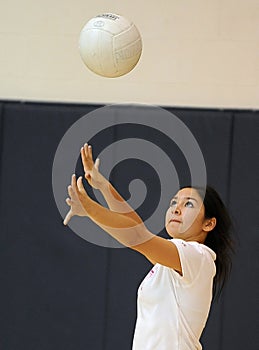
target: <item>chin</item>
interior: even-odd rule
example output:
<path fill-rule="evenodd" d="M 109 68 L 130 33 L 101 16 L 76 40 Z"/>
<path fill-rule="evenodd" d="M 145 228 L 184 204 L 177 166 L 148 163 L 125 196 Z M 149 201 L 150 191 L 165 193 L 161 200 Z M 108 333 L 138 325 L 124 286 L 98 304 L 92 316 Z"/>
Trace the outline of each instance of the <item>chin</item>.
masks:
<path fill-rule="evenodd" d="M 171 232 L 167 230 L 166 231 L 168 236 L 170 236 L 172 238 L 177 238 L 176 235 L 177 237 L 177 233 L 175 232 Z"/>
<path fill-rule="evenodd" d="M 170 238 L 176 238 L 174 234 L 173 236 L 172 232 L 171 234 L 169 233 L 167 233 Z"/>

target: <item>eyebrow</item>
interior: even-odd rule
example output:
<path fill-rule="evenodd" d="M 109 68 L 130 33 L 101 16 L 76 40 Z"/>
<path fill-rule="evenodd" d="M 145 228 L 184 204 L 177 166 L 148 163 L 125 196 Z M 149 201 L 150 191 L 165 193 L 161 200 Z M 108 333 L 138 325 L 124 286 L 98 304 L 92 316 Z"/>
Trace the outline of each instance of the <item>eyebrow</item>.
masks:
<path fill-rule="evenodd" d="M 190 199 L 196 201 L 198 203 L 197 199 L 196 199 L 192 197 L 183 197 L 183 199 L 188 199 L 189 200 Z M 175 197 L 173 197 L 171 201 L 175 199 L 179 199 L 178 198 L 176 195 Z"/>

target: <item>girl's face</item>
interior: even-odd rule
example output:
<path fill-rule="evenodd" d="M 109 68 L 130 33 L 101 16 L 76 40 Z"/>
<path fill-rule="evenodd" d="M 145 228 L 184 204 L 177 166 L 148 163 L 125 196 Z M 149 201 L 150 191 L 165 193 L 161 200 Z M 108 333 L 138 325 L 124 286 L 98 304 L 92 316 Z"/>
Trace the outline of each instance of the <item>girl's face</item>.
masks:
<path fill-rule="evenodd" d="M 185 188 L 180 190 L 172 199 L 170 205 L 166 213 L 165 222 L 165 227 L 169 235 L 174 238 L 179 238 L 183 239 L 187 241 L 193 241 L 204 242 L 206 238 L 208 231 L 210 231 L 209 227 L 211 219 L 205 219 L 204 215 L 205 211 L 204 207 L 203 202 L 198 193 L 195 189 L 189 188 Z M 215 221 L 214 224 L 215 227 Z"/>

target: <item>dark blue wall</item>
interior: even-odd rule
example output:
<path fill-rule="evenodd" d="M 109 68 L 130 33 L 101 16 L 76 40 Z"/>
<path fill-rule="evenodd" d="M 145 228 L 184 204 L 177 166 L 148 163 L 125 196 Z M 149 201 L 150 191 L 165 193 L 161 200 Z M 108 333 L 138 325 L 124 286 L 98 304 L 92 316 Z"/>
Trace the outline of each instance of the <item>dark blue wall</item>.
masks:
<path fill-rule="evenodd" d="M 151 266 L 141 255 L 128 249 L 108 249 L 87 242 L 62 225 L 62 219 L 54 201 L 51 178 L 53 161 L 58 144 L 69 127 L 80 117 L 100 106 L 23 103 L 3 101 L 0 105 L 0 262 L 1 287 L 0 292 L 0 349 L 7 350 L 115 350 L 130 350 L 136 314 L 136 292 L 139 284 Z M 208 174 L 208 183 L 214 186 L 222 196 L 235 220 L 237 247 L 231 278 L 220 301 L 213 304 L 207 326 L 202 338 L 205 350 L 259 350 L 258 323 L 258 277 L 259 267 L 258 248 L 259 216 L 258 185 L 259 113 L 251 111 L 219 110 L 199 110 L 168 108 L 187 125 L 197 140 L 203 153 Z M 119 137 L 115 132 L 112 137 Z"/>

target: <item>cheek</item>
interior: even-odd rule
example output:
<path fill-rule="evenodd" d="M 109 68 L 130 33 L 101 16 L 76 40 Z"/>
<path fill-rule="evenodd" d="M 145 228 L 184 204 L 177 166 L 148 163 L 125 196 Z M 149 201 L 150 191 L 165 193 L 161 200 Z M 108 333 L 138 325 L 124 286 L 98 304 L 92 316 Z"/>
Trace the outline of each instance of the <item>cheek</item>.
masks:
<path fill-rule="evenodd" d="M 165 224 L 168 222 L 170 214 L 170 209 L 168 209 L 165 216 Z"/>
<path fill-rule="evenodd" d="M 192 210 L 194 211 L 189 211 L 185 213 L 186 215 L 184 217 L 184 223 L 189 226 L 194 226 L 199 225 L 199 224 L 201 220 L 200 221 L 200 216 L 199 212 Z"/>

